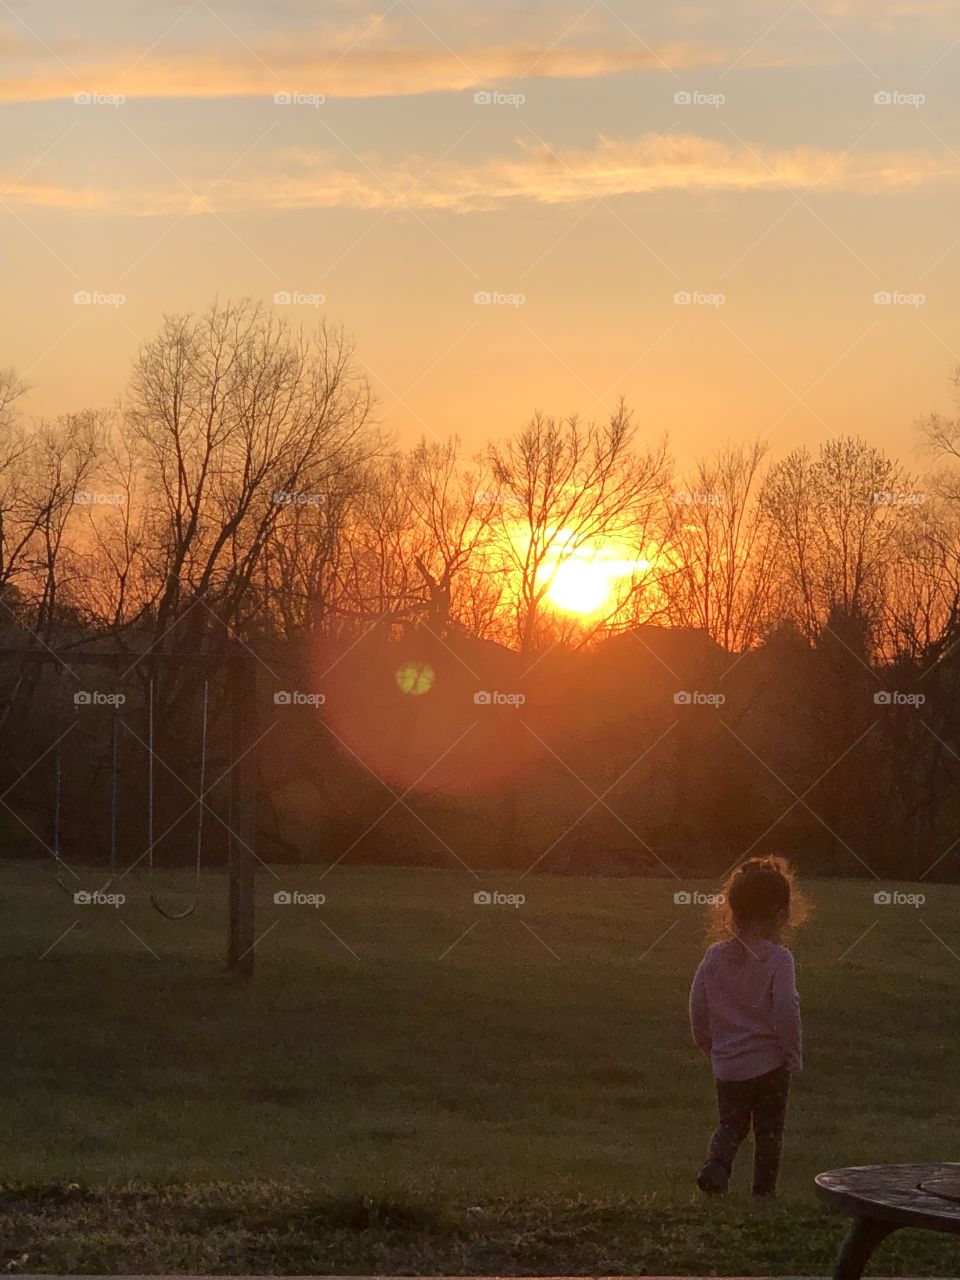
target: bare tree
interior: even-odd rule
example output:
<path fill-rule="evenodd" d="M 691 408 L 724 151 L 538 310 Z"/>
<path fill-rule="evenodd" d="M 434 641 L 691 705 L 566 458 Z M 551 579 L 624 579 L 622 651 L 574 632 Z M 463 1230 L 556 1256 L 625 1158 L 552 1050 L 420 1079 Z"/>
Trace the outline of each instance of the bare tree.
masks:
<path fill-rule="evenodd" d="M 91 629 L 119 633 L 143 625 L 153 615 L 163 586 L 148 556 L 148 535 L 153 519 L 147 479 L 129 432 L 118 431 L 112 422 L 105 429 L 96 469 L 97 494 L 104 500 L 83 504 L 71 539 L 81 580 L 76 587 L 77 600 Z"/>
<path fill-rule="evenodd" d="M 947 498 L 956 499 L 960 496 L 960 473 L 952 466 L 960 460 L 960 364 L 954 370 L 951 381 L 954 389 L 954 402 L 958 412 L 957 416 L 950 417 L 934 412 L 920 422 L 919 427 L 922 447 L 937 460 L 946 463 L 947 467 L 939 477 L 944 494 Z"/>
<path fill-rule="evenodd" d="M 65 606 L 74 609 L 77 603 L 76 585 L 80 575 L 76 552 L 68 535 L 80 509 L 88 505 L 93 495 L 84 489 L 94 473 L 102 440 L 103 424 L 100 416 L 93 411 L 64 416 L 53 423 L 40 423 L 35 432 L 32 443 L 27 493 L 32 504 L 27 519 L 34 529 L 30 562 L 37 593 L 35 613 L 32 628 L 42 641 L 48 642 Z"/>
<path fill-rule="evenodd" d="M 672 496 L 675 507 L 665 560 L 664 588 L 668 598 L 668 616 L 672 624 L 703 629 L 727 651 L 739 651 L 758 643 L 775 608 L 774 597 L 777 577 L 774 571 L 779 541 L 776 528 L 763 514 L 758 498 L 767 446 L 758 440 L 750 446 L 720 449 L 711 459 L 700 460 Z"/>
<path fill-rule="evenodd" d="M 561 566 L 579 553 L 612 542 L 631 544 L 638 551 L 657 507 L 666 464 L 665 444 L 642 453 L 635 452 L 636 431 L 628 410 L 622 403 L 605 424 L 584 424 L 575 416 L 560 421 L 537 414 L 522 432 L 502 445 L 492 445 L 488 454 L 499 495 L 496 519 L 502 570 L 515 593 L 513 607 L 516 641 L 525 652 L 541 643 L 543 603 Z"/>
<path fill-rule="evenodd" d="M 333 607 L 339 616 L 357 628 L 379 623 L 388 627 L 403 624 L 423 609 L 428 588 L 417 566 L 417 559 L 429 555 L 429 535 L 415 516 L 408 480 L 408 459 L 401 450 L 393 450 L 370 462 L 365 468 L 359 488 L 343 526 L 343 544 L 339 557 Z"/>
<path fill-rule="evenodd" d="M 0 429 L 7 430 L 13 423 L 15 419 L 15 404 L 27 391 L 26 385 L 22 382 L 14 368 L 10 367 L 0 370 Z"/>
<path fill-rule="evenodd" d="M 906 504 L 900 514 L 900 524 L 888 565 L 881 634 L 881 649 L 890 660 L 905 655 L 915 661 L 924 661 L 942 645 L 946 637 L 953 638 L 960 615 L 960 511 L 955 503 L 932 492 L 922 492 L 915 503 Z"/>
<path fill-rule="evenodd" d="M 352 628 L 351 618 L 357 612 L 355 599 L 347 599 L 344 587 L 345 566 L 349 562 L 351 529 L 377 461 L 366 459 L 329 474 L 321 492 L 289 497 L 266 543 L 257 590 L 264 616 L 264 626 L 290 642 Z"/>
<path fill-rule="evenodd" d="M 227 629 L 241 625 L 253 604 L 250 589 L 265 551 L 284 512 L 306 494 L 322 495 L 329 478 L 356 464 L 370 448 L 367 429 L 371 400 L 368 384 L 355 367 L 351 347 L 341 331 L 321 327 L 312 336 L 294 330 L 255 303 L 245 302 L 213 306 L 205 315 L 167 317 L 159 335 L 139 353 L 125 410 L 125 426 L 147 481 L 146 499 L 150 513 L 144 553 L 154 577 L 162 583 L 153 620 L 153 643 L 160 646 L 174 630 L 184 630 L 194 641 L 211 631 L 211 616 Z"/>
<path fill-rule="evenodd" d="M 763 491 L 763 510 L 777 531 L 791 614 L 807 638 L 815 639 L 826 626 L 832 611 L 838 610 L 849 617 L 862 617 L 875 627 L 881 612 L 886 567 L 896 536 L 899 505 L 898 497 L 909 490 L 911 482 L 900 466 L 860 439 L 844 437 L 825 442 L 815 458 L 805 448 L 797 449 L 770 470 Z"/>
<path fill-rule="evenodd" d="M 459 440 L 455 437 L 441 443 L 422 440 L 409 454 L 407 476 L 413 515 L 428 534 L 426 552 L 416 556 L 416 565 L 429 591 L 424 623 L 439 633 L 452 623 L 479 636 L 492 628 L 503 592 L 489 557 L 492 542 L 491 521 L 498 499 L 486 460 L 480 457 L 467 466 L 461 462 Z"/>
<path fill-rule="evenodd" d="M 75 605 L 74 591 L 77 562 L 70 534 L 86 495 L 83 490 L 95 467 L 104 427 L 100 415 L 93 412 L 66 415 L 51 422 L 42 421 L 28 429 L 18 423 L 7 423 L 4 455 L 0 459 L 0 600 L 37 641 L 46 642 L 59 619 L 61 607 Z"/>

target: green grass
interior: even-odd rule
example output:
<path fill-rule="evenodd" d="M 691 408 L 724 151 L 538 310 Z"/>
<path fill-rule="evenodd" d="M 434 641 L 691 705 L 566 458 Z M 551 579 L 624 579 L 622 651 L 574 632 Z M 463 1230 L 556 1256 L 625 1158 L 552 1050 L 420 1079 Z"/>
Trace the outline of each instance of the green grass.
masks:
<path fill-rule="evenodd" d="M 701 1203 L 690 1185 L 714 1117 L 709 1067 L 688 1044 L 684 1001 L 702 946 L 702 916 L 696 908 L 674 906 L 672 880 L 488 879 L 484 887 L 527 894 L 522 908 L 473 905 L 476 883 L 466 874 L 402 870 L 287 871 L 259 877 L 258 974 L 249 986 L 224 974 L 225 885 L 210 874 L 196 915 L 171 923 L 151 910 L 138 872 L 112 887 L 129 895 L 123 908 L 77 907 L 38 866 L 0 870 L 0 953 L 6 1040 L 0 1087 L 0 1232 L 11 1256 L 28 1253 L 23 1270 L 51 1272 L 271 1272 L 824 1274 L 845 1223 L 817 1205 L 810 1186 L 817 1170 L 848 1164 L 960 1158 L 955 1141 L 960 1094 L 955 1027 L 960 960 L 960 889 L 928 885 L 923 909 L 874 906 L 872 882 L 822 881 L 809 885 L 817 911 L 796 941 L 807 1039 L 807 1067 L 794 1086 L 780 1202 L 773 1208 L 750 1203 L 746 1158 L 728 1201 Z M 909 1231 L 893 1237 L 877 1255 L 877 1271 L 952 1274 L 957 1250 L 948 1237 Z M 328 895 L 323 908 L 273 905 L 278 885 Z M 189 879 L 171 876 L 171 894 L 188 893 Z"/>

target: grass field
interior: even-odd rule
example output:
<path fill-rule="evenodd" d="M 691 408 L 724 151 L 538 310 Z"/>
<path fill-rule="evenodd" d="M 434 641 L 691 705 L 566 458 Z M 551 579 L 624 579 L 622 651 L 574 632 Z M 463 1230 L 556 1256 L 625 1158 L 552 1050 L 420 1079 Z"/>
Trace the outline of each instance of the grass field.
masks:
<path fill-rule="evenodd" d="M 287 870 L 258 877 L 258 975 L 249 986 L 224 974 L 225 883 L 210 874 L 196 915 L 174 923 L 153 912 L 136 872 L 111 888 L 128 896 L 123 906 L 77 906 L 39 866 L 6 866 L 0 873 L 2 983 L 6 1033 L 0 1116 L 0 1230 L 9 1255 L 27 1271 L 319 1272 L 824 1274 L 845 1224 L 815 1202 L 810 1184 L 817 1170 L 846 1164 L 956 1158 L 960 1079 L 956 1026 L 960 972 L 960 889 L 901 885 L 928 898 L 922 907 L 874 904 L 874 882 L 812 882 L 816 914 L 796 940 L 807 1043 L 807 1067 L 795 1083 L 781 1196 L 773 1207 L 749 1201 L 746 1159 L 727 1201 L 702 1203 L 691 1185 L 714 1115 L 709 1068 L 688 1043 L 684 1001 L 704 936 L 701 909 L 674 903 L 675 881 L 538 878 L 484 881 L 483 888 L 526 895 L 523 906 L 475 905 L 470 875 L 413 870 Z M 946 1236 L 901 1232 L 879 1251 L 876 1271 L 955 1275 L 957 1248 Z M 272 902 L 277 888 L 327 895 L 322 907 Z M 189 879 L 167 878 L 172 893 L 189 892 Z"/>

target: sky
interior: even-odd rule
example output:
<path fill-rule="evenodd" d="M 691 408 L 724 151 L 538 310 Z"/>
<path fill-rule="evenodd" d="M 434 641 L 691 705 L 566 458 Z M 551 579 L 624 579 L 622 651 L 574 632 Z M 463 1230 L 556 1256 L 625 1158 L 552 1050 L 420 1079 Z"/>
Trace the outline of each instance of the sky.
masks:
<path fill-rule="evenodd" d="M 903 458 L 915 455 L 917 419 L 952 405 L 951 374 L 960 361 L 956 300 L 960 291 L 960 0 L 733 0 L 723 5 L 618 0 L 353 3 L 349 0 L 95 0 L 88 4 L 0 0 L 0 215 L 4 300 L 0 315 L 0 367 L 16 366 L 31 386 L 24 411 L 37 417 L 116 403 L 138 347 L 156 332 L 164 313 L 202 310 L 215 299 L 257 297 L 297 324 L 343 324 L 377 393 L 379 421 L 400 443 L 457 433 L 469 451 L 521 427 L 533 412 L 601 418 L 623 395 L 651 442 L 666 433 L 681 460 L 762 435 L 776 454 L 841 433 L 858 434 Z"/>

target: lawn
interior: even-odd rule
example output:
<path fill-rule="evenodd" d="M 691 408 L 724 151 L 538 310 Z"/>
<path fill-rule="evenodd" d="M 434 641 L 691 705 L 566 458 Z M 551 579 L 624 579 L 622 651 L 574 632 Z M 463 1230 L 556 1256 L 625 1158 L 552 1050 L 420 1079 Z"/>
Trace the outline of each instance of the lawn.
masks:
<path fill-rule="evenodd" d="M 846 1164 L 960 1158 L 956 1143 L 960 1096 L 956 1027 L 960 970 L 960 888 L 898 885 L 928 898 L 923 907 L 874 904 L 874 882 L 812 881 L 816 915 L 795 940 L 807 1038 L 807 1067 L 794 1086 L 781 1198 L 775 1206 L 754 1206 L 747 1195 L 747 1160 L 727 1201 L 702 1203 L 691 1184 L 713 1119 L 709 1068 L 687 1041 L 685 995 L 704 942 L 701 909 L 674 903 L 674 880 L 484 879 L 483 889 L 526 896 L 522 906 L 473 903 L 478 884 L 468 874 L 395 869 L 280 870 L 259 875 L 257 975 L 250 985 L 224 974 L 225 884 L 218 874 L 205 877 L 199 910 L 183 922 L 168 921 L 151 909 L 138 871 L 111 887 L 128 897 L 123 906 L 77 906 L 38 865 L 6 865 L 0 873 L 2 983 L 7 1036 L 0 1116 L 0 1230 L 13 1267 L 33 1272 L 271 1272 L 824 1274 L 845 1223 L 817 1205 L 810 1186 L 817 1170 Z M 885 1273 L 954 1274 L 958 1248 L 947 1237 L 902 1232 L 880 1249 L 874 1269 Z M 279 888 L 327 897 L 322 906 L 272 901 Z M 189 877 L 167 877 L 172 902 L 187 901 Z"/>

